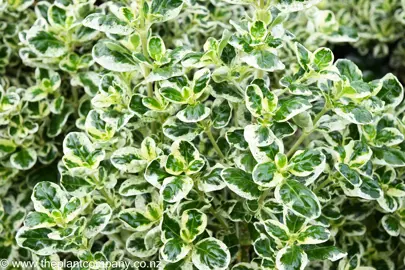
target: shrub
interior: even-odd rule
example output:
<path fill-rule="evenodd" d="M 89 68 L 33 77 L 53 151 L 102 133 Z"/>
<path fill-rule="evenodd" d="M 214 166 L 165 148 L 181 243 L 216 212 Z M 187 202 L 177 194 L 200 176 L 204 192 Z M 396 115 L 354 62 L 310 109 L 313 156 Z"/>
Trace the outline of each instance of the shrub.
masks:
<path fill-rule="evenodd" d="M 159 262 L 159 269 L 278 269 L 393 269 L 405 268 L 405 141 L 404 90 L 399 80 L 391 72 L 379 78 L 373 73 L 364 74 L 353 60 L 339 58 L 326 46 L 351 44 L 362 51 L 388 52 L 388 43 L 398 41 L 396 20 L 403 22 L 399 1 L 376 5 L 379 16 L 367 26 L 365 11 L 369 0 L 345 5 L 317 0 L 143 0 L 106 2 L 57 0 L 53 2 L 15 1 L 0 3 L 0 28 L 3 32 L 0 48 L 0 257 L 8 261 L 100 263 L 90 266 L 62 267 L 38 265 L 32 269 L 125 269 L 124 265 L 114 268 L 106 263 L 126 262 L 135 270 L 138 262 Z M 394 29 L 373 29 L 379 17 Z"/>

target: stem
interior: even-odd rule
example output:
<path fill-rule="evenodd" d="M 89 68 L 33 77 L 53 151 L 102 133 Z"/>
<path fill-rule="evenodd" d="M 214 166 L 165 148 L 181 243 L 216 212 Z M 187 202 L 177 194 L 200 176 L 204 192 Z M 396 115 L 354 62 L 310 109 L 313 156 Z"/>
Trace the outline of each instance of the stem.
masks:
<path fill-rule="evenodd" d="M 269 193 L 270 191 L 270 189 L 268 189 L 264 191 L 260 197 L 258 201 L 259 208 L 264 202 L 264 201 Z"/>
<path fill-rule="evenodd" d="M 287 155 L 287 157 L 291 157 L 295 152 L 296 150 L 306 138 L 310 133 L 303 133 L 292 147 L 288 152 Z"/>
<path fill-rule="evenodd" d="M 287 155 L 287 157 L 291 157 L 295 152 L 296 150 L 307 137 L 316 129 L 316 125 L 319 120 L 329 109 L 328 105 L 327 107 L 326 105 L 322 110 L 322 111 L 318 113 L 315 117 L 313 121 L 313 124 L 314 128 L 307 132 L 302 133 L 301 135 L 296 142 L 288 152 Z"/>
<path fill-rule="evenodd" d="M 140 32 L 141 43 L 143 56 L 147 59 L 149 59 L 149 55 L 147 50 L 147 46 L 148 36 L 147 38 L 149 27 L 145 27 L 147 28 Z M 153 90 L 153 86 L 151 82 L 148 82 L 146 85 L 148 98 L 149 97 L 153 97 L 154 95 Z M 144 78 L 146 79 L 150 73 L 151 70 L 150 69 L 148 66 L 144 65 L 143 67 L 144 71 Z M 156 124 L 154 121 L 151 125 L 152 134 L 156 134 Z"/>
<path fill-rule="evenodd" d="M 140 32 L 140 34 L 142 49 L 143 56 L 147 59 L 149 59 L 149 55 L 147 49 L 147 43 L 148 39 L 147 35 L 148 33 L 148 29 L 144 29 L 146 30 Z M 150 82 L 146 84 L 148 97 L 153 97 L 153 91 L 152 82 L 151 84 Z M 145 80 L 150 73 L 150 68 L 145 65 L 144 66 L 144 74 Z"/>
<path fill-rule="evenodd" d="M 229 228 L 226 222 L 223 217 L 218 214 L 213 208 L 210 208 L 210 211 L 213 216 L 217 219 L 227 232 L 229 229 Z"/>
<path fill-rule="evenodd" d="M 244 95 L 245 91 L 240 87 L 238 82 L 234 80 L 232 80 L 232 82 L 238 90 L 239 90 L 240 94 Z"/>
<path fill-rule="evenodd" d="M 259 79 L 263 79 L 264 75 L 264 71 L 262 70 L 257 70 L 257 76 Z"/>
<path fill-rule="evenodd" d="M 115 203 L 113 197 L 112 199 L 110 195 L 105 188 L 101 189 L 99 191 L 101 195 L 103 195 L 109 205 L 113 207 L 115 206 Z"/>
<path fill-rule="evenodd" d="M 250 262 L 250 255 L 251 239 L 247 223 L 243 222 L 237 222 L 240 223 L 238 227 L 239 242 L 241 250 L 240 251 L 241 254 L 240 259 L 241 262 Z"/>
<path fill-rule="evenodd" d="M 78 100 L 79 100 L 78 90 L 77 87 L 72 87 L 72 93 L 73 101 L 73 105 L 77 108 L 79 104 Z"/>
<path fill-rule="evenodd" d="M 315 193 L 319 192 L 322 188 L 326 187 L 329 183 L 333 181 L 333 179 L 331 175 L 329 175 L 328 179 L 327 179 L 318 186 L 313 192 Z"/>
<path fill-rule="evenodd" d="M 221 158 L 221 159 L 225 159 L 225 156 L 224 155 L 217 144 L 215 139 L 212 134 L 211 129 L 210 127 L 205 130 L 207 131 L 205 131 L 210 141 L 217 153 Z"/>

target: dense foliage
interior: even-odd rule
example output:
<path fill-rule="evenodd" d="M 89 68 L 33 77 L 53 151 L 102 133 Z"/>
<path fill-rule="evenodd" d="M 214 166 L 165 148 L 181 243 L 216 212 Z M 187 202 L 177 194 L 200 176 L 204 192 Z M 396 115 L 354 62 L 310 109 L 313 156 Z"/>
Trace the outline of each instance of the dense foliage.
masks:
<path fill-rule="evenodd" d="M 134 262 L 159 262 L 159 269 L 207 270 L 216 269 L 248 270 L 261 269 L 293 270 L 310 269 L 369 270 L 403 269 L 405 265 L 405 115 L 404 91 L 400 80 L 392 73 L 405 64 L 405 2 L 400 0 L 357 0 L 343 1 L 299 0 L 115 0 L 111 1 L 59 0 L 54 1 L 0 0 L 0 258 L 9 262 L 100 262 L 94 267 L 75 266 L 71 269 L 126 269 L 122 264 L 114 267 L 106 262 L 130 262 L 130 269 L 136 269 Z M 39 264 L 32 269 L 70 269 Z M 3 269 L 29 269 L 10 266 Z"/>

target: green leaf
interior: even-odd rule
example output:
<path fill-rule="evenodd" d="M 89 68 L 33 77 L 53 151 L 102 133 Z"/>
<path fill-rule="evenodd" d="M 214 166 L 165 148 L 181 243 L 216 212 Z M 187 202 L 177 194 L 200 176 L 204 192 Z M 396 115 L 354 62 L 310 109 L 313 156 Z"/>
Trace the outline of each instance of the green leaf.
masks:
<path fill-rule="evenodd" d="M 221 55 L 221 59 L 226 65 L 230 65 L 232 62 L 234 58 L 235 60 L 236 55 L 236 51 L 234 47 L 229 44 L 227 44 L 223 49 Z"/>
<path fill-rule="evenodd" d="M 259 117 L 263 114 L 264 110 L 264 105 L 263 94 L 259 86 L 254 84 L 247 86 L 245 93 L 245 104 L 247 108 L 251 113 L 254 117 Z"/>
<path fill-rule="evenodd" d="M 262 194 L 258 187 L 254 182 L 252 178 L 252 175 L 240 169 L 232 168 L 227 168 L 222 171 L 221 176 L 227 185 L 229 189 L 230 189 L 238 195 L 248 200 L 254 200 L 258 198 Z"/>
<path fill-rule="evenodd" d="M 325 242 L 329 240 L 331 234 L 328 229 L 322 226 L 312 225 L 301 231 L 300 232 L 297 241 L 301 244 L 317 244 Z"/>
<path fill-rule="evenodd" d="M 260 257 L 269 259 L 273 259 L 275 254 L 274 250 L 276 249 L 276 244 L 272 238 L 270 238 L 263 234 L 262 235 L 261 233 L 260 238 L 256 239 L 254 243 L 253 244 L 254 250 Z"/>
<path fill-rule="evenodd" d="M 172 203 L 174 203 L 179 201 L 186 197 L 188 193 L 189 193 L 193 186 L 193 181 L 190 177 L 184 176 L 172 176 L 174 177 L 169 177 L 164 180 L 162 186 L 161 190 L 160 188 L 160 193 L 163 198 L 163 200 Z"/>
<path fill-rule="evenodd" d="M 139 149 L 132 147 L 125 147 L 117 150 L 112 154 L 110 159 L 113 166 L 122 171 L 130 173 L 137 173 L 143 171 L 146 167 L 148 163 L 148 161 L 143 159 L 142 157 Z"/>
<path fill-rule="evenodd" d="M 307 255 L 309 260 L 312 261 L 319 260 L 317 261 L 329 260 L 333 262 L 339 260 L 344 257 L 347 256 L 347 253 L 336 247 L 332 246 L 328 246 L 314 247 L 310 246 L 309 248 L 304 251 Z"/>
<path fill-rule="evenodd" d="M 41 88 L 40 86 L 34 86 L 29 88 L 28 88 L 24 96 L 24 100 L 28 100 L 32 102 L 39 101 L 44 99 L 47 98 L 48 94 L 46 90 Z"/>
<path fill-rule="evenodd" d="M 83 209 L 82 207 L 82 203 L 80 199 L 76 197 L 72 197 L 69 201 L 63 208 L 62 214 L 65 222 L 69 222 L 73 220 L 81 213 Z"/>
<path fill-rule="evenodd" d="M 38 31 L 32 31 L 32 30 L 27 33 L 27 40 L 31 48 L 37 53 L 43 56 L 48 57 L 59 57 L 65 54 L 67 50 L 64 42 L 56 37 L 51 33 L 47 32 L 43 30 L 39 30 L 35 29 Z"/>
<path fill-rule="evenodd" d="M 164 43 L 162 39 L 158 36 L 153 36 L 148 39 L 147 48 L 147 50 L 151 58 L 152 58 L 159 61 L 164 56 L 166 52 L 166 48 Z"/>
<path fill-rule="evenodd" d="M 187 243 L 191 243 L 195 240 L 197 236 L 204 232 L 207 225 L 207 218 L 206 214 L 205 214 L 200 211 L 196 209 L 191 209 L 183 212 L 181 219 L 181 238 Z"/>
<path fill-rule="evenodd" d="M 374 147 L 372 148 L 373 152 L 373 160 L 376 164 L 381 165 L 388 165 L 394 167 L 404 167 L 405 165 L 405 153 L 401 150 L 389 147 Z"/>
<path fill-rule="evenodd" d="M 49 9 L 48 10 L 48 19 L 49 21 L 52 25 L 64 27 L 66 23 L 67 18 L 67 14 L 66 10 L 56 5 L 51 5 Z"/>
<path fill-rule="evenodd" d="M 154 139 L 150 137 L 147 137 L 142 141 L 141 146 L 141 156 L 146 159 L 148 160 L 152 160 L 156 158 L 159 155 L 161 150 L 158 147 L 157 149 L 156 143 Z"/>
<path fill-rule="evenodd" d="M 271 52 L 263 50 L 256 50 L 242 57 L 241 60 L 250 66 L 257 69 L 266 71 L 271 72 L 273 72 L 277 70 L 282 70 L 286 67 L 284 65 L 279 59 L 276 55 Z"/>
<path fill-rule="evenodd" d="M 244 93 L 237 88 L 236 86 L 225 81 L 223 82 L 218 83 L 211 81 L 212 90 L 211 94 L 215 97 L 220 98 L 222 98 L 231 102 L 238 102 L 242 101 L 244 97 Z"/>
<path fill-rule="evenodd" d="M 397 237 L 400 233 L 400 224 L 399 222 L 394 216 L 390 215 L 386 215 L 382 218 L 381 223 L 386 232 L 390 235 L 394 237 Z"/>
<path fill-rule="evenodd" d="M 312 219 L 319 217 L 321 213 L 321 207 L 317 197 L 313 192 L 304 185 L 294 180 L 286 180 L 281 184 L 276 187 L 275 194 L 275 198 L 279 201 L 283 203 L 286 207 L 296 214 L 307 218 Z"/>
<path fill-rule="evenodd" d="M 306 219 L 295 214 L 290 210 L 284 210 L 283 215 L 284 224 L 287 226 L 289 232 L 292 233 L 296 233 L 300 231 L 306 222 Z"/>
<path fill-rule="evenodd" d="M 183 0 L 153 0 L 151 4 L 150 12 L 154 15 L 153 16 L 157 22 L 162 22 L 173 19 L 179 14 L 182 8 L 183 2 Z"/>
<path fill-rule="evenodd" d="M 287 246 L 282 249 L 277 253 L 276 260 L 276 265 L 278 270 L 301 270 L 305 269 L 305 268 L 308 263 L 308 258 L 306 253 L 299 247 L 294 245 L 295 246 Z"/>
<path fill-rule="evenodd" d="M 135 113 L 138 115 L 136 116 L 141 116 L 148 112 L 149 108 L 144 105 L 143 102 L 144 96 L 138 94 L 134 94 L 131 98 L 129 105 L 129 109 Z"/>
<path fill-rule="evenodd" d="M 77 78 L 75 75 L 73 78 L 74 84 L 78 83 L 79 84 L 83 87 L 84 87 L 85 92 L 90 96 L 94 96 L 98 91 L 98 86 L 100 82 L 101 77 L 98 73 L 89 71 L 87 72 L 81 72 L 77 74 Z"/>
<path fill-rule="evenodd" d="M 211 73 L 209 69 L 202 69 L 200 70 L 199 70 L 194 74 L 192 87 L 194 94 L 197 94 L 197 96 L 201 95 L 208 85 L 210 81 L 211 75 Z"/>
<path fill-rule="evenodd" d="M 199 122 L 205 119 L 210 115 L 211 111 L 208 107 L 201 103 L 198 102 L 192 105 L 189 105 L 184 109 L 178 112 L 176 115 L 179 120 L 183 122 L 190 123 L 194 123 Z"/>
<path fill-rule="evenodd" d="M 49 182 L 40 182 L 34 187 L 31 199 L 33 203 L 34 207 L 36 211 L 49 214 L 55 210 L 61 210 L 67 202 L 67 198 L 65 192 L 57 185 L 53 183 Z"/>
<path fill-rule="evenodd" d="M 252 173 L 253 179 L 253 180 L 257 185 L 268 188 L 275 187 L 284 179 L 283 174 L 279 173 L 276 165 L 274 162 L 268 162 L 264 163 L 260 163 L 255 166 Z"/>
<path fill-rule="evenodd" d="M 188 98 L 188 93 L 183 89 L 184 90 L 180 90 L 176 88 L 172 87 L 163 87 L 159 89 L 160 94 L 164 97 L 164 98 L 173 103 L 180 104 L 186 104 L 189 97 Z"/>
<path fill-rule="evenodd" d="M 215 166 L 215 167 L 211 169 L 201 177 L 199 182 L 198 183 L 199 189 L 205 192 L 210 192 L 223 189 L 226 185 L 224 181 L 222 180 L 221 175 L 223 168 Z"/>
<path fill-rule="evenodd" d="M 357 81 L 362 80 L 363 75 L 362 74 L 361 70 L 357 67 L 358 66 L 351 61 L 346 59 L 340 59 L 336 61 L 335 65 L 338 69 L 341 75 L 342 76 L 346 77 L 349 81 Z"/>
<path fill-rule="evenodd" d="M 304 70 L 308 70 L 308 67 L 310 63 L 312 55 L 313 54 L 302 45 L 300 43 L 296 42 L 295 45 L 295 50 L 298 62 L 300 65 Z"/>
<path fill-rule="evenodd" d="M 158 251 L 158 247 L 154 247 L 148 248 L 146 245 L 146 234 L 143 232 L 137 232 L 129 236 L 129 237 L 126 242 L 126 250 L 132 255 L 141 258 L 145 258 L 149 257 L 153 255 Z"/>
<path fill-rule="evenodd" d="M 346 105 L 338 104 L 334 109 L 335 113 L 345 119 L 355 124 L 363 125 L 372 123 L 373 117 L 373 115 L 365 108 L 356 105 L 352 103 Z"/>
<path fill-rule="evenodd" d="M 288 167 L 290 173 L 298 177 L 304 177 L 306 185 L 313 182 L 325 169 L 326 163 L 326 157 L 321 151 L 313 149 L 315 150 L 296 151 L 292 158 L 290 159 Z"/>
<path fill-rule="evenodd" d="M 355 81 L 350 83 L 350 85 L 344 86 L 344 87 L 340 94 L 343 97 L 347 97 L 353 99 L 359 99 L 363 98 L 368 97 L 372 94 L 371 92 L 372 90 L 370 84 L 367 83 L 362 81 Z"/>
<path fill-rule="evenodd" d="M 136 61 L 133 57 L 131 52 L 120 44 L 116 42 L 109 40 L 104 39 L 99 41 L 93 48 L 92 53 L 93 58 L 98 64 L 107 69 L 118 72 L 127 72 L 134 71 L 139 69 L 138 63 Z"/>
<path fill-rule="evenodd" d="M 131 34 L 134 30 L 130 25 L 123 21 L 119 20 L 116 16 L 112 15 L 106 15 L 99 13 L 94 13 L 87 16 L 82 22 L 83 25 L 92 29 L 93 29 L 110 34 L 127 35 Z"/>
<path fill-rule="evenodd" d="M 131 22 L 135 19 L 135 17 L 133 11 L 128 7 L 121 7 L 119 10 L 119 14 L 124 17 L 126 21 Z"/>
<path fill-rule="evenodd" d="M 126 225 L 136 231 L 145 231 L 150 229 L 156 222 L 156 220 L 155 220 L 142 211 L 134 208 L 129 208 L 124 210 L 119 213 L 119 219 Z"/>
<path fill-rule="evenodd" d="M 83 168 L 83 167 L 93 169 L 97 168 L 100 162 L 104 159 L 105 155 L 104 150 L 96 150 L 89 139 L 84 133 L 80 132 L 70 132 L 65 138 L 63 142 L 63 151 L 65 155 L 63 158 L 63 161 L 66 167 L 72 170 Z"/>
<path fill-rule="evenodd" d="M 345 150 L 344 157 L 344 162 L 348 164 L 352 167 L 358 168 L 364 166 L 370 159 L 372 155 L 372 151 L 369 146 L 365 143 L 361 141 L 357 141 L 351 140 L 348 144 L 344 146 L 344 152 Z"/>
<path fill-rule="evenodd" d="M 387 194 L 388 192 L 385 193 L 380 195 L 382 196 L 378 198 L 377 201 L 380 207 L 387 212 L 391 213 L 392 212 L 396 211 L 398 208 L 398 202 L 396 198 Z"/>
<path fill-rule="evenodd" d="M 280 140 L 276 138 L 273 143 L 267 146 L 258 146 L 254 144 L 249 144 L 249 147 L 252 154 L 256 160 L 257 162 L 261 163 L 271 161 L 273 161 L 278 153 L 282 153 L 284 150 L 284 146 Z"/>
<path fill-rule="evenodd" d="M 313 52 L 313 58 L 311 59 L 312 65 L 313 68 L 317 71 L 324 69 L 328 67 L 333 64 L 334 57 L 332 52 L 330 49 L 326 48 L 320 48 Z"/>
<path fill-rule="evenodd" d="M 194 266 L 201 270 L 209 270 L 213 269 L 220 270 L 226 270 L 230 262 L 231 256 L 230 258 L 230 253 L 227 246 L 222 242 L 214 238 L 210 237 L 202 240 L 195 244 L 192 253 L 192 259 Z"/>
<path fill-rule="evenodd" d="M 43 228 L 31 229 L 26 227 L 22 227 L 18 232 L 16 236 L 16 241 L 19 246 L 31 250 L 35 254 L 45 256 L 54 254 L 58 251 L 57 246 L 59 241 L 51 239 L 48 235 L 54 232 L 51 228 Z"/>
<path fill-rule="evenodd" d="M 108 204 L 104 203 L 97 206 L 93 211 L 91 216 L 86 225 L 86 227 L 84 231 L 84 235 L 88 238 L 92 238 L 94 237 L 102 231 L 107 225 L 112 215 L 112 210 L 110 206 Z"/>
<path fill-rule="evenodd" d="M 179 139 L 191 141 L 192 140 L 201 133 L 203 132 L 203 129 L 195 123 L 185 123 L 181 121 L 175 117 L 171 117 L 167 119 L 163 125 L 163 133 L 169 138 L 173 140 Z"/>
<path fill-rule="evenodd" d="M 213 128 L 217 129 L 221 129 L 227 126 L 231 120 L 232 116 L 233 109 L 230 102 L 226 101 L 221 98 L 217 98 L 214 102 L 211 109 L 211 119 Z"/>
<path fill-rule="evenodd" d="M 201 170 L 205 163 L 204 159 L 201 159 L 198 150 L 194 146 L 194 145 L 184 140 L 176 140 L 171 147 L 171 154 L 168 156 L 165 167 L 167 172 L 174 175 L 178 175 L 184 172 L 189 175 L 196 173 Z"/>
<path fill-rule="evenodd" d="M 47 137 L 48 135 L 51 139 L 59 135 L 62 131 L 62 130 L 66 123 L 69 117 L 74 111 L 73 106 L 71 106 L 67 104 L 68 105 L 65 105 L 60 113 L 52 115 L 49 124 L 47 132 Z"/>
<path fill-rule="evenodd" d="M 234 147 L 237 149 L 241 150 L 245 150 L 248 148 L 248 144 L 245 139 L 244 136 L 244 129 L 241 129 L 231 128 L 226 132 L 225 137 L 230 146 Z"/>
<path fill-rule="evenodd" d="M 235 162 L 238 168 L 239 168 L 247 172 L 251 173 L 256 165 L 257 165 L 257 161 L 255 160 L 253 156 L 250 152 L 246 152 L 237 157 L 236 156 Z"/>
<path fill-rule="evenodd" d="M 390 108 L 394 108 L 398 106 L 403 100 L 404 96 L 404 92 L 403 87 L 399 81 L 398 81 L 397 77 L 390 73 L 386 75 L 381 79 L 383 84 L 381 90 L 378 92 L 377 97 L 378 97 L 384 102 L 387 109 Z"/>
<path fill-rule="evenodd" d="M 279 122 L 283 122 L 287 121 L 295 116 L 311 108 L 312 106 L 307 99 L 300 97 L 292 97 L 292 98 L 284 100 L 280 100 L 280 106 L 276 112 L 274 117 L 274 121 L 275 120 Z"/>
<path fill-rule="evenodd" d="M 296 132 L 297 128 L 296 126 L 291 124 L 287 122 L 274 122 L 271 128 L 276 138 L 282 139 L 286 137 L 288 137 L 292 135 Z"/>
<path fill-rule="evenodd" d="M 17 146 L 11 139 L 0 139 L 0 157 L 2 157 L 14 152 L 16 150 Z"/>
<path fill-rule="evenodd" d="M 266 37 L 267 33 L 267 28 L 264 22 L 262 21 L 255 21 L 250 27 L 250 34 L 254 39 L 259 40 L 260 40 Z"/>
<path fill-rule="evenodd" d="M 145 180 L 155 187 L 160 189 L 161 185 L 166 177 L 170 176 L 171 175 L 167 173 L 165 169 L 166 160 L 160 157 L 158 157 L 158 158 L 152 161 L 148 164 L 146 169 L 144 175 Z"/>
<path fill-rule="evenodd" d="M 399 129 L 386 127 L 378 131 L 374 142 L 375 146 L 381 147 L 386 146 L 388 147 L 397 145 L 401 143 L 404 139 L 404 135 L 398 130 Z"/>
<path fill-rule="evenodd" d="M 10 160 L 11 163 L 13 167 L 19 170 L 28 170 L 32 168 L 35 164 L 37 160 L 37 154 L 35 150 L 31 148 L 25 148 L 11 155 Z"/>
<path fill-rule="evenodd" d="M 122 183 L 119 189 L 119 194 L 125 197 L 130 196 L 134 196 L 152 192 L 154 188 L 151 184 L 146 181 L 145 181 L 143 177 L 133 176 Z"/>
<path fill-rule="evenodd" d="M 337 170 L 344 178 L 346 180 L 352 185 L 355 186 L 359 186 L 362 182 L 362 181 L 359 174 L 356 170 L 351 169 L 348 165 L 344 164 L 336 164 L 336 168 Z"/>
<path fill-rule="evenodd" d="M 168 213 L 164 213 L 162 221 L 160 227 L 161 225 L 162 237 L 162 241 L 167 242 L 167 240 L 175 238 L 180 239 L 180 230 L 181 230 L 179 222 L 174 218 L 169 215 Z"/>
<path fill-rule="evenodd" d="M 372 200 L 379 199 L 383 194 L 382 190 L 378 183 L 378 181 L 374 178 L 364 176 L 362 179 L 363 180 L 359 188 L 358 188 L 360 192 L 357 195 L 363 198 L 368 200 Z"/>
<path fill-rule="evenodd" d="M 72 176 L 66 173 L 61 175 L 61 184 L 66 191 L 68 192 L 72 195 L 78 197 L 84 197 L 89 194 L 94 190 L 96 186 L 91 177 L 85 176 Z"/>
<path fill-rule="evenodd" d="M 153 69 L 152 71 L 147 78 L 146 77 L 145 83 L 150 83 L 158 81 L 162 81 L 167 80 L 171 78 L 181 76 L 183 75 L 183 71 L 181 66 L 177 65 L 169 65 L 167 66 L 161 67 Z"/>
<path fill-rule="evenodd" d="M 85 129 L 87 133 L 93 140 L 100 141 L 109 141 L 114 135 L 116 130 L 115 129 L 114 125 L 111 124 L 101 119 L 101 115 L 95 110 L 91 110 L 88 114 L 86 118 L 85 125 Z"/>
<path fill-rule="evenodd" d="M 170 262 L 172 263 L 177 262 L 184 258 L 188 254 L 191 249 L 191 246 L 184 242 L 180 239 L 174 238 L 172 238 L 164 244 L 160 251 L 161 257 L 162 257 L 164 261 Z"/>
<path fill-rule="evenodd" d="M 250 144 L 248 145 L 253 145 L 261 147 L 270 145 L 274 142 L 275 138 L 275 137 L 270 127 L 265 125 L 256 125 L 252 124 L 254 125 L 247 125 L 245 128 L 244 132 L 244 136 L 245 140 Z"/>
<path fill-rule="evenodd" d="M 32 229 L 39 228 L 43 228 L 52 227 L 56 224 L 53 218 L 48 215 L 49 214 L 38 212 L 30 212 L 26 217 L 24 221 L 24 226 Z"/>
<path fill-rule="evenodd" d="M 365 226 L 359 222 L 353 221 L 349 222 L 346 222 L 341 228 L 342 232 L 347 236 L 363 236 L 367 230 Z"/>
<path fill-rule="evenodd" d="M 263 224 L 267 233 L 272 237 L 277 240 L 279 240 L 285 242 L 289 240 L 289 232 L 287 227 L 283 224 L 275 220 L 265 220 Z"/>

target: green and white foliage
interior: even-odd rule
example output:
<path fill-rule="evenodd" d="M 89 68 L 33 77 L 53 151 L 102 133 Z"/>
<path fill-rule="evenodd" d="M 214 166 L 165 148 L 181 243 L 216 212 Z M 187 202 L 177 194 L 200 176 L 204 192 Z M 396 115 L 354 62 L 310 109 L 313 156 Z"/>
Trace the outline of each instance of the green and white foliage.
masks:
<path fill-rule="evenodd" d="M 41 1 L 35 5 L 36 19 L 32 26 L 19 35 L 20 41 L 23 45 L 19 53 L 22 60 L 27 65 L 35 67 L 41 67 L 53 69 L 60 69 L 69 73 L 75 73 L 79 71 L 86 71 L 94 62 L 88 49 L 82 51 L 78 54 L 75 48 L 97 39 L 99 35 L 98 32 L 84 26 L 81 22 L 86 15 L 94 11 L 94 1 L 84 2 L 78 1 L 78 3 L 69 2 L 59 3 L 49 3 L 45 1 Z"/>
<path fill-rule="evenodd" d="M 43 166 L 47 166 L 53 162 L 58 158 L 59 152 L 56 142 L 56 137 L 63 133 L 68 118 L 73 112 L 73 107 L 70 98 L 63 97 L 63 89 L 61 85 L 61 78 L 60 74 L 54 71 L 41 68 L 36 68 L 32 75 L 32 83 L 30 87 L 24 84 L 19 87 L 9 86 L 7 81 L 5 81 L 5 88 L 0 85 L 0 166 L 5 184 L 7 180 L 16 176 L 20 172 L 32 170 L 36 165 Z"/>
<path fill-rule="evenodd" d="M 0 247 L 2 251 L 2 259 L 9 262 L 17 260 L 22 260 L 27 259 L 29 254 L 19 247 L 15 241 L 15 236 L 18 230 L 22 225 L 27 212 L 27 209 L 26 209 L 29 196 L 28 192 L 22 192 L 16 196 L 12 195 L 3 196 L 0 205 L 0 218 L 1 222 L 0 231 Z"/>
<path fill-rule="evenodd" d="M 160 262 L 159 269 L 278 270 L 330 269 L 343 270 L 395 270 L 405 268 L 405 104 L 400 72 L 391 71 L 382 58 L 377 61 L 373 56 L 386 56 L 389 48 L 397 52 L 390 57 L 404 66 L 405 47 L 402 43 L 405 2 L 400 0 L 325 1 L 315 0 L 231 0 L 37 1 L 0 1 L 0 260 L 43 262 L 123 262 L 136 266 L 135 262 Z M 373 52 L 364 57 L 350 53 L 350 59 L 343 59 L 351 45 L 363 53 Z M 91 269 L 110 270 L 97 265 Z"/>
<path fill-rule="evenodd" d="M 34 207 L 34 211 L 28 213 L 24 221 L 24 225 L 17 233 L 16 240 L 19 246 L 26 248 L 38 255 L 43 256 L 48 256 L 61 251 L 72 250 L 78 255 L 88 245 L 88 240 L 100 233 L 106 226 L 110 219 L 112 214 L 112 208 L 107 204 L 92 205 L 85 199 L 80 199 L 76 197 L 71 197 L 56 184 L 49 182 L 40 182 L 35 186 L 31 197 Z"/>
<path fill-rule="evenodd" d="M 344 3 L 333 2 L 324 2 L 323 9 L 329 9 L 334 13 L 337 21 L 348 28 L 355 29 L 358 33 L 359 39 L 352 45 L 363 55 L 370 53 L 376 58 L 380 58 L 391 54 L 390 63 L 396 66 L 402 66 L 398 60 L 401 54 L 402 44 L 395 44 L 396 43 L 402 43 L 402 38 L 400 35 L 403 31 L 404 20 L 403 1 L 392 1 L 386 2 L 382 0 L 372 1 L 368 0 L 360 3 L 355 1 L 348 1 Z M 395 52 L 392 53 L 390 45 Z M 381 27 L 376 27 L 377 22 Z M 372 9 L 368 8 L 373 5 Z M 358 18 L 355 20 L 352 18 Z M 392 46 L 394 43 L 396 46 Z"/>

